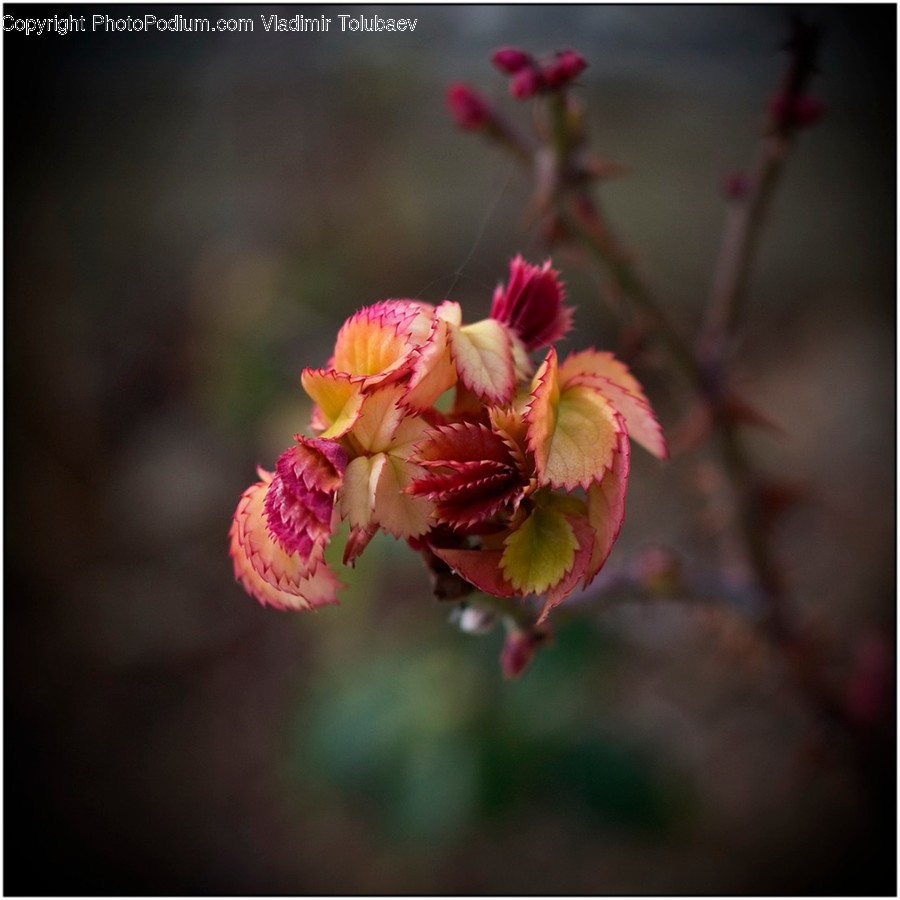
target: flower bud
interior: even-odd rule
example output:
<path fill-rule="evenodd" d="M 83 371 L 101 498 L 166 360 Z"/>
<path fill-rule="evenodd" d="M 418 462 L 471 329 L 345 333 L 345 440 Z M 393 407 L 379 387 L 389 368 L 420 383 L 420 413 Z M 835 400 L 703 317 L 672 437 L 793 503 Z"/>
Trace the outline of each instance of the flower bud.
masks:
<path fill-rule="evenodd" d="M 543 76 L 549 87 L 560 87 L 572 81 L 580 75 L 587 66 L 587 62 L 581 55 L 569 49 L 557 53 L 554 61 L 543 68 Z"/>
<path fill-rule="evenodd" d="M 498 49 L 492 54 L 491 59 L 492 63 L 502 72 L 509 75 L 514 75 L 527 66 L 533 65 L 533 61 L 531 56 L 523 51 L 516 48 L 503 47 Z"/>
<path fill-rule="evenodd" d="M 520 677 L 532 662 L 535 654 L 536 649 L 542 638 L 539 634 L 514 629 L 508 632 L 501 653 L 501 665 L 504 677 L 508 679 L 514 679 Z"/>
<path fill-rule="evenodd" d="M 491 119 L 491 109 L 489 103 L 479 94 L 467 85 L 463 83 L 454 83 L 449 86 L 446 93 L 446 99 L 449 110 L 457 125 L 464 130 L 478 130 Z"/>
<path fill-rule="evenodd" d="M 530 65 L 517 72 L 510 82 L 510 91 L 513 97 L 517 99 L 527 99 L 535 95 L 545 84 L 543 76 L 539 70 Z"/>

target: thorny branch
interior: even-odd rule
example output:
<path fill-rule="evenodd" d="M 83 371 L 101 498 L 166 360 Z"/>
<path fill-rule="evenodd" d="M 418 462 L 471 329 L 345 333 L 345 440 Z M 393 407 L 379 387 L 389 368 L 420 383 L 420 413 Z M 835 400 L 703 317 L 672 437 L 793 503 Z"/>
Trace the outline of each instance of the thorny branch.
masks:
<path fill-rule="evenodd" d="M 751 276 L 767 218 L 798 130 L 818 120 L 823 107 L 805 92 L 816 68 L 823 30 L 794 15 L 786 44 L 789 59 L 780 84 L 769 105 L 767 124 L 748 174 L 734 177 L 728 187 L 729 207 L 705 321 L 698 341 L 693 345 L 668 317 L 604 215 L 592 192 L 592 183 L 618 171 L 615 165 L 590 155 L 586 147 L 582 111 L 567 90 L 547 90 L 547 85 L 526 84 L 524 93 L 512 85 L 515 97 L 541 95 L 547 112 L 542 146 L 535 146 L 509 123 L 503 114 L 471 91 L 465 96 L 472 104 L 468 120 L 454 111 L 461 126 L 501 137 L 507 146 L 514 146 L 516 159 L 532 167 L 536 182 L 534 210 L 549 243 L 564 241 L 583 247 L 607 274 L 621 295 L 629 299 L 646 324 L 648 335 L 656 338 L 689 382 L 704 408 L 710 431 L 736 501 L 736 524 L 760 594 L 763 611 L 760 625 L 772 643 L 781 650 L 798 684 L 826 720 L 854 729 L 855 725 L 837 688 L 825 678 L 818 654 L 788 611 L 780 571 L 768 539 L 770 511 L 767 507 L 769 487 L 755 468 L 741 436 L 740 425 L 753 415 L 729 391 L 729 370 L 735 334 L 745 312 Z M 520 51 L 497 51 L 494 62 L 506 72 L 497 55 Z"/>

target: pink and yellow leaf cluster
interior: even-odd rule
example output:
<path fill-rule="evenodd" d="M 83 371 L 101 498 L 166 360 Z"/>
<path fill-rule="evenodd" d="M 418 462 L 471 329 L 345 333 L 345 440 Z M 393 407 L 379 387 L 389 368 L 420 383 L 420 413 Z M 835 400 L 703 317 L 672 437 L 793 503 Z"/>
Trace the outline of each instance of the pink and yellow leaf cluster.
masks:
<path fill-rule="evenodd" d="M 352 564 L 378 529 L 428 550 L 478 589 L 502 597 L 544 596 L 540 622 L 579 585 L 588 585 L 606 561 L 623 521 L 631 439 L 661 459 L 667 455 L 665 438 L 642 388 L 627 368 L 610 353 L 586 349 L 559 360 L 553 344 L 572 327 L 572 310 L 564 304 L 564 288 L 549 261 L 536 267 L 517 257 L 511 261 L 509 280 L 495 290 L 489 318 L 464 324 L 460 305 L 448 299 L 436 307 L 420 301 L 389 300 L 359 310 L 339 329 L 334 351 L 326 367 L 304 369 L 299 380 L 314 404 L 308 438 L 298 434 L 275 468 L 241 495 L 230 534 L 235 576 L 260 603 L 284 609 L 311 609 L 335 602 L 339 581 L 324 560 L 324 548 L 343 520 L 351 527 L 343 562 Z M 542 360 L 532 360 L 532 353 L 546 347 Z M 450 391 L 452 400 L 435 406 Z"/>

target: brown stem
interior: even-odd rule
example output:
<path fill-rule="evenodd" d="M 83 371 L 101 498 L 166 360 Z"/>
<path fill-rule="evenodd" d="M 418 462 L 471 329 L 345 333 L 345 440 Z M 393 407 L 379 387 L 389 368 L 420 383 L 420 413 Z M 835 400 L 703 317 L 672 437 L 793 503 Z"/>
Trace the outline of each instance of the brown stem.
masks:
<path fill-rule="evenodd" d="M 728 213 L 705 324 L 700 344 L 702 353 L 712 367 L 717 367 L 722 364 L 730 338 L 734 333 L 745 305 L 752 264 L 757 254 L 760 239 L 772 198 L 778 185 L 789 148 L 789 142 L 782 134 L 774 133 L 765 138 L 748 179 L 747 194 L 733 201 Z"/>
<path fill-rule="evenodd" d="M 850 725 L 842 700 L 825 678 L 816 655 L 787 612 L 779 570 L 769 546 L 762 492 L 737 425 L 724 400 L 722 387 L 728 345 L 744 311 L 751 271 L 771 203 L 780 179 L 797 124 L 787 115 L 773 114 L 750 175 L 747 193 L 732 208 L 726 226 L 700 350 L 700 359 L 659 306 L 585 187 L 562 183 L 558 198 L 558 211 L 569 231 L 611 275 L 619 289 L 637 306 L 653 326 L 675 363 L 686 374 L 709 407 L 722 461 L 737 501 L 737 525 L 765 605 L 762 627 L 773 643 L 781 649 L 800 687 L 827 719 Z M 794 19 L 788 48 L 793 52 L 781 88 L 782 107 L 788 108 L 801 95 L 814 68 L 819 32 Z M 565 159 L 556 160 L 562 173 Z"/>
<path fill-rule="evenodd" d="M 723 389 L 729 346 L 746 305 L 750 275 L 768 213 L 796 131 L 802 124 L 796 111 L 815 66 L 822 31 L 794 16 L 788 41 L 789 61 L 743 196 L 735 199 L 728 217 L 705 322 L 697 350 L 683 337 L 656 300 L 590 194 L 588 176 L 573 160 L 583 136 L 572 134 L 566 96 L 561 93 L 549 97 L 550 153 L 542 153 L 502 123 L 496 136 L 512 147 L 519 160 L 533 165 L 537 178 L 537 207 L 562 226 L 562 233 L 583 246 L 612 278 L 618 288 L 640 311 L 708 408 L 723 464 L 737 501 L 737 525 L 765 605 L 763 627 L 773 644 L 781 649 L 799 685 L 826 719 L 853 726 L 841 698 L 824 676 L 817 656 L 787 612 L 779 571 L 769 545 L 762 491 Z"/>
<path fill-rule="evenodd" d="M 798 124 L 788 111 L 801 96 L 815 68 L 815 59 L 822 32 L 794 17 L 787 48 L 791 53 L 779 96 L 780 108 L 773 109 L 743 196 L 735 199 L 728 216 L 700 347 L 708 371 L 719 372 L 726 366 L 729 346 L 746 306 L 751 270 L 759 248 L 762 233 Z M 827 718 L 849 724 L 843 703 L 825 678 L 814 652 L 786 610 L 783 585 L 768 541 L 761 490 L 734 418 L 720 405 L 713 407 L 714 423 L 720 444 L 723 463 L 737 496 L 739 527 L 766 606 L 762 626 L 774 644 L 781 647 L 799 684 Z"/>
<path fill-rule="evenodd" d="M 700 346 L 708 366 L 714 370 L 722 365 L 729 349 L 728 345 L 744 311 L 752 266 L 757 254 L 761 235 L 796 132 L 802 125 L 793 111 L 802 100 L 808 83 L 816 69 L 816 60 L 822 35 L 821 29 L 795 16 L 791 20 L 791 33 L 785 47 L 790 54 L 780 88 L 769 111 L 769 119 L 752 166 L 729 209 Z"/>
<path fill-rule="evenodd" d="M 850 725 L 845 706 L 833 685 L 826 680 L 816 650 L 804 636 L 787 610 L 781 577 L 769 545 L 761 492 L 747 452 L 733 421 L 721 415 L 716 423 L 722 459 L 737 500 L 738 523 L 764 604 L 761 627 L 772 643 L 780 648 L 797 683 L 824 718 L 842 725 Z"/>

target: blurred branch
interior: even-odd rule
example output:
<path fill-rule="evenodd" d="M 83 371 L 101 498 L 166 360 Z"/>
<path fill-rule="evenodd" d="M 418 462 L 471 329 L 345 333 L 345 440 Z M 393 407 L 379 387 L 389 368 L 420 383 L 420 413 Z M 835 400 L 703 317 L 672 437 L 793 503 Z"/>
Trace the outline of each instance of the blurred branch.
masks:
<path fill-rule="evenodd" d="M 779 91 L 770 100 L 767 125 L 749 176 L 732 186 L 732 196 L 705 323 L 699 346 L 703 367 L 712 382 L 724 382 L 730 346 L 746 306 L 750 277 L 773 198 L 780 181 L 791 146 L 798 130 L 818 119 L 822 107 L 804 94 L 810 78 L 817 71 L 816 62 L 823 30 L 793 15 L 785 48 L 790 55 Z M 762 480 L 756 473 L 734 417 L 719 404 L 712 407 L 721 458 L 737 499 L 738 525 L 764 601 L 763 627 L 772 641 L 782 649 L 799 684 L 826 719 L 847 724 L 845 707 L 834 686 L 825 679 L 817 652 L 804 637 L 786 608 L 784 586 L 769 543 L 765 492 Z"/>
<path fill-rule="evenodd" d="M 785 609 L 783 585 L 770 545 L 764 483 L 756 472 L 740 434 L 740 415 L 727 390 L 726 352 L 746 303 L 749 279 L 771 202 L 781 177 L 791 143 L 798 129 L 814 121 L 814 108 L 803 94 L 814 69 L 821 31 L 794 16 L 788 41 L 789 61 L 780 87 L 770 103 L 768 123 L 752 173 L 734 201 L 726 227 L 706 323 L 698 351 L 689 346 L 654 298 L 591 197 L 589 183 L 572 177 L 573 169 L 564 159 L 558 159 L 557 204 L 568 232 L 591 251 L 595 259 L 608 270 L 618 287 L 644 315 L 676 366 L 688 377 L 709 411 L 712 434 L 737 503 L 737 526 L 763 600 L 762 626 L 773 642 L 782 648 L 801 687 L 826 717 L 841 719 L 844 709 L 832 686 L 823 679 L 821 666 Z M 557 114 L 550 117 L 554 128 L 566 128 L 566 118 Z M 570 149 L 574 142 L 554 139 L 553 147 Z"/>
<path fill-rule="evenodd" d="M 546 117 L 538 122 L 538 146 L 519 136 L 514 139 L 516 159 L 532 167 L 536 183 L 533 211 L 548 242 L 569 242 L 585 248 L 646 322 L 648 336 L 657 338 L 676 368 L 686 376 L 703 409 L 704 436 L 714 444 L 735 500 L 735 528 L 740 537 L 762 601 L 761 627 L 773 645 L 779 648 L 801 689 L 827 720 L 853 727 L 839 687 L 828 680 L 818 652 L 788 613 L 781 573 L 769 541 L 776 488 L 757 472 L 741 435 L 741 424 L 762 422 L 764 418 L 731 392 L 728 368 L 734 335 L 745 314 L 751 275 L 769 213 L 797 132 L 818 120 L 823 106 L 805 93 L 814 73 L 823 30 L 793 15 L 787 42 L 788 60 L 782 79 L 768 106 L 766 126 L 749 174 L 734 177 L 727 186 L 730 204 L 704 324 L 696 346 L 683 335 L 650 290 L 592 194 L 593 185 L 622 168 L 593 157 L 587 150 L 583 111 L 565 86 L 541 85 L 523 80 L 513 94 L 519 99 L 536 96 Z M 495 110 L 480 97 L 465 127 L 476 128 L 508 147 L 510 132 Z"/>
<path fill-rule="evenodd" d="M 817 71 L 816 62 L 822 32 L 820 27 L 808 24 L 795 15 L 791 21 L 791 35 L 785 46 L 790 56 L 780 89 L 772 96 L 768 111 L 768 122 L 755 159 L 748 174 L 736 176 L 728 186 L 731 201 L 700 347 L 707 366 L 716 369 L 721 365 L 745 306 L 751 272 L 767 216 L 795 136 L 799 130 L 817 120 L 823 109 L 818 102 L 806 96 L 805 91 L 811 76 Z"/>
<path fill-rule="evenodd" d="M 699 392 L 708 393 L 707 382 L 703 370 L 689 344 L 666 315 L 644 282 L 627 253 L 618 241 L 610 227 L 602 217 L 598 206 L 585 188 L 569 199 L 559 212 L 562 223 L 610 274 L 618 288 L 644 315 L 647 325 L 651 327 L 672 358 Z"/>

